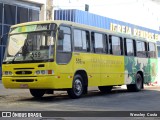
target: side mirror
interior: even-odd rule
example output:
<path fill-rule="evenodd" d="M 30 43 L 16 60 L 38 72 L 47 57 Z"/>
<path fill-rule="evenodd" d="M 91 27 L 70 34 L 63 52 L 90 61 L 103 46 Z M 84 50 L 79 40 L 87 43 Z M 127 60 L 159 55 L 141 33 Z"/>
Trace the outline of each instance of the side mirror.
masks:
<path fill-rule="evenodd" d="M 59 30 L 58 34 L 58 38 L 59 40 L 63 40 L 64 38 L 64 31 L 63 30 Z"/>

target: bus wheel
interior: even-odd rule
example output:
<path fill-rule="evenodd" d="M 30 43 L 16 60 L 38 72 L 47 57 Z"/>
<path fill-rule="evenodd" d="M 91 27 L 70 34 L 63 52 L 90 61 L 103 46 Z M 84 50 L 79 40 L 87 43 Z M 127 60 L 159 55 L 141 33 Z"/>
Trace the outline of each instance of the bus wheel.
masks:
<path fill-rule="evenodd" d="M 111 91 L 113 87 L 114 86 L 98 86 L 99 90 L 103 93 L 107 93 L 111 92 Z"/>
<path fill-rule="evenodd" d="M 136 79 L 135 84 L 127 85 L 127 87 L 128 91 L 135 92 L 137 92 L 141 90 L 142 88 L 143 81 L 142 77 L 139 73 L 136 75 Z"/>
<path fill-rule="evenodd" d="M 84 91 L 83 79 L 82 79 L 81 75 L 75 75 L 72 85 L 72 88 L 67 90 L 68 95 L 72 98 L 75 99 L 76 98 L 80 98 L 82 95 Z"/>
<path fill-rule="evenodd" d="M 42 89 L 30 89 L 30 92 L 32 96 L 36 98 L 40 98 L 45 94 L 46 90 Z"/>

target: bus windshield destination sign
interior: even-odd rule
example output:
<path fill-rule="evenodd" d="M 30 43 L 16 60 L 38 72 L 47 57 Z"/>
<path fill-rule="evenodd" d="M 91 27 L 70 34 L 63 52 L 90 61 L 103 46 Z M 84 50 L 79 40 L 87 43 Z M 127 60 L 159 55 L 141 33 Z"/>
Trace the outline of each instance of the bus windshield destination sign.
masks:
<path fill-rule="evenodd" d="M 37 25 L 32 25 L 22 26 L 14 28 L 12 28 L 10 34 L 21 33 L 22 32 L 26 32 L 39 31 L 48 30 L 49 28 L 49 24 L 39 24 Z"/>

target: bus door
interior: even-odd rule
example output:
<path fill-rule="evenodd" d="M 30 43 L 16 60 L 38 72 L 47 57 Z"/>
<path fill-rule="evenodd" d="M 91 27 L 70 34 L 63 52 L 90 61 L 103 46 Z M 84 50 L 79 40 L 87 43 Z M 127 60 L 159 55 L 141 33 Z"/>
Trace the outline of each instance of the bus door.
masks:
<path fill-rule="evenodd" d="M 109 74 L 110 81 L 109 84 L 115 85 L 119 85 L 124 84 L 124 63 L 123 48 L 123 43 L 122 38 L 118 36 L 110 35 L 109 38 L 109 51 L 111 55 L 108 56 L 107 59 L 108 62 L 107 62 L 109 70 L 110 70 L 108 74 Z"/>
<path fill-rule="evenodd" d="M 60 84 L 71 87 L 72 83 L 72 81 L 70 81 L 74 78 L 72 78 L 73 70 L 73 66 L 71 60 L 72 56 L 71 39 L 71 28 L 67 26 L 60 26 L 59 33 L 58 32 L 58 37 L 56 49 L 56 59 L 57 67 L 57 71 L 61 78 L 63 82 L 63 83 Z M 65 83 L 64 81 L 65 79 Z"/>

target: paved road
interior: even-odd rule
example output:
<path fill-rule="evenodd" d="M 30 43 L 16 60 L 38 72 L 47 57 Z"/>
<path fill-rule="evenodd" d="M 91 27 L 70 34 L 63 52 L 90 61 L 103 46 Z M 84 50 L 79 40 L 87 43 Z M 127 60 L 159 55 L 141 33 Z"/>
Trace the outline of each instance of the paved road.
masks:
<path fill-rule="evenodd" d="M 18 89 L 20 90 L 14 89 L 5 89 L 1 83 L 0 84 L 0 110 L 3 111 L 160 111 L 160 87 L 146 87 L 144 91 L 138 92 L 129 92 L 125 89 L 118 88 L 113 90 L 112 93 L 108 94 L 101 94 L 98 90 L 97 88 L 90 88 L 89 93 L 81 98 L 79 99 L 70 99 L 65 91 L 61 92 L 57 92 L 56 91 L 54 95 L 46 95 L 41 99 L 36 99 L 31 96 L 28 90 Z M 74 120 L 75 118 L 71 117 L 72 118 L 53 118 L 51 119 L 62 120 Z M 144 119 L 149 120 L 154 119 L 152 120 L 156 120 L 160 119 L 160 118 L 143 118 Z M 98 118 L 93 117 L 95 118 L 94 119 L 102 120 L 107 119 L 102 117 Z M 134 118 L 136 120 L 141 120 L 142 118 Z M 132 119 L 130 118 L 122 118 L 125 120 Z M 94 118 L 87 118 L 87 120 L 91 120 Z M 75 120 L 80 120 L 83 118 L 76 118 L 77 119 Z M 109 119 L 119 119 L 117 118 L 106 118 Z"/>

